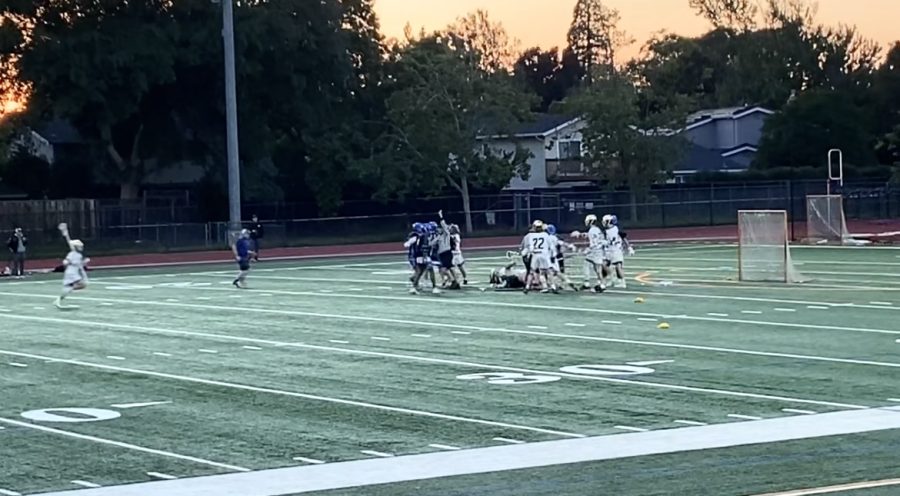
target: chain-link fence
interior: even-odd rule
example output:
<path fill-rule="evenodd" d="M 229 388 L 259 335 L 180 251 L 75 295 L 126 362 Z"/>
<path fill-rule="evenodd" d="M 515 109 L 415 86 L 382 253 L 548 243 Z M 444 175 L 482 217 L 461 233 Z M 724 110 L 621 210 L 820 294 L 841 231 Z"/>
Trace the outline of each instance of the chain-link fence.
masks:
<path fill-rule="evenodd" d="M 556 224 L 562 229 L 577 229 L 587 213 L 615 213 L 627 229 L 702 226 L 736 224 L 738 209 L 785 209 L 792 221 L 804 221 L 807 195 L 825 193 L 825 182 L 778 182 L 664 189 L 655 191 L 642 202 L 631 202 L 629 193 L 618 191 L 576 191 L 508 194 L 473 197 L 472 227 L 474 235 L 502 235 L 522 232 L 535 218 Z M 86 240 L 92 252 L 145 252 L 196 249 L 220 249 L 230 242 L 226 222 L 192 222 L 191 206 L 167 207 L 169 218 L 156 207 L 131 206 L 117 210 L 113 204 L 98 205 L 91 200 L 81 200 L 76 210 L 68 211 L 58 205 L 29 212 L 0 207 L 6 225 L 21 225 L 29 236 L 32 252 L 56 253 L 62 247 L 56 225 L 64 221 L 70 224 L 73 235 Z M 390 241 L 403 237 L 412 222 L 434 220 L 437 209 L 443 209 L 451 221 L 465 227 L 465 218 L 455 197 L 424 200 L 409 208 L 409 212 L 318 218 L 295 218 L 282 215 L 298 211 L 290 204 L 255 205 L 245 208 L 245 212 L 258 214 L 265 228 L 264 247 Z M 847 184 L 842 188 L 847 219 L 888 219 L 900 217 L 900 190 L 884 184 Z M 163 219 L 157 222 L 132 222 L 147 218 Z M 382 210 L 396 209 L 397 205 L 387 205 Z"/>

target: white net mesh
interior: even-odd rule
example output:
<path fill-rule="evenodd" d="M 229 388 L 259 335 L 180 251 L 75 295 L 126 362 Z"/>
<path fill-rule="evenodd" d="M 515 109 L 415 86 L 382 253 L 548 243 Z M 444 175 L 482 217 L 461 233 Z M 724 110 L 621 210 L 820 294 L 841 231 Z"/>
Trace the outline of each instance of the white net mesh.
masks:
<path fill-rule="evenodd" d="M 739 231 L 739 273 L 741 281 L 776 281 L 792 283 L 802 282 L 801 276 L 795 269 L 791 260 L 787 231 L 787 215 L 785 211 L 742 211 L 738 211 Z"/>
<path fill-rule="evenodd" d="M 807 197 L 807 239 L 811 242 L 832 242 L 843 243 L 851 238 L 846 223 L 843 207 L 843 198 L 839 195 L 812 195 Z"/>

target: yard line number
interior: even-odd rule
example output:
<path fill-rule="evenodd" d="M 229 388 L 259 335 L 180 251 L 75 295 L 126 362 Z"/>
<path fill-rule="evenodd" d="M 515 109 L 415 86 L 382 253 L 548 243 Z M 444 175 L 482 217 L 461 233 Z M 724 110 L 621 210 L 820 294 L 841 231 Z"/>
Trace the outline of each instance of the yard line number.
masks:
<path fill-rule="evenodd" d="M 455 379 L 470 381 L 482 381 L 492 385 L 522 385 L 554 382 L 563 378 L 557 375 L 531 374 L 512 372 L 484 372 L 479 373 L 459 375 Z M 656 370 L 647 366 L 619 365 L 586 364 L 563 367 L 559 369 L 561 372 L 588 376 L 603 376 L 607 377 L 640 375 L 652 373 Z"/>

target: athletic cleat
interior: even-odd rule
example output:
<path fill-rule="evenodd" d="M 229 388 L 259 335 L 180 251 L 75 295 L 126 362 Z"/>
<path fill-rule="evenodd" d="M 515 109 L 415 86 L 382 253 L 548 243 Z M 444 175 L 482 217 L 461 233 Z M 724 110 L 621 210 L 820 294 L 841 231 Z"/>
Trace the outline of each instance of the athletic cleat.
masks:
<path fill-rule="evenodd" d="M 61 298 L 57 298 L 54 302 L 54 306 L 59 309 L 63 309 L 62 301 Z"/>
<path fill-rule="evenodd" d="M 418 295 L 419 293 L 418 289 L 414 287 L 410 287 L 408 291 L 410 295 Z"/>
<path fill-rule="evenodd" d="M 450 288 L 452 290 L 461 290 L 461 286 L 460 286 L 459 282 L 453 281 L 455 282 L 451 283 Z"/>
<path fill-rule="evenodd" d="M 434 287 L 431 294 L 438 295 L 442 294 L 442 292 L 440 288 L 436 287 Z"/>

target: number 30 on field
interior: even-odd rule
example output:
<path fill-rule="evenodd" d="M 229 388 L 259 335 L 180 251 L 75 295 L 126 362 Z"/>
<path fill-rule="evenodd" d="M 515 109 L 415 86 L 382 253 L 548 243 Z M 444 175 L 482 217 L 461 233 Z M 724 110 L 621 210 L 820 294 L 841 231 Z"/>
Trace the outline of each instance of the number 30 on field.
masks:
<path fill-rule="evenodd" d="M 529 374 L 514 372 L 484 372 L 480 373 L 460 375 L 455 378 L 462 380 L 482 380 L 493 385 L 518 385 L 554 382 L 560 380 L 562 376 L 555 375 Z M 568 374 L 575 374 L 589 376 L 604 376 L 608 377 L 636 375 L 654 373 L 654 369 L 646 366 L 630 365 L 592 365 L 588 364 L 563 367 L 559 371 Z"/>

